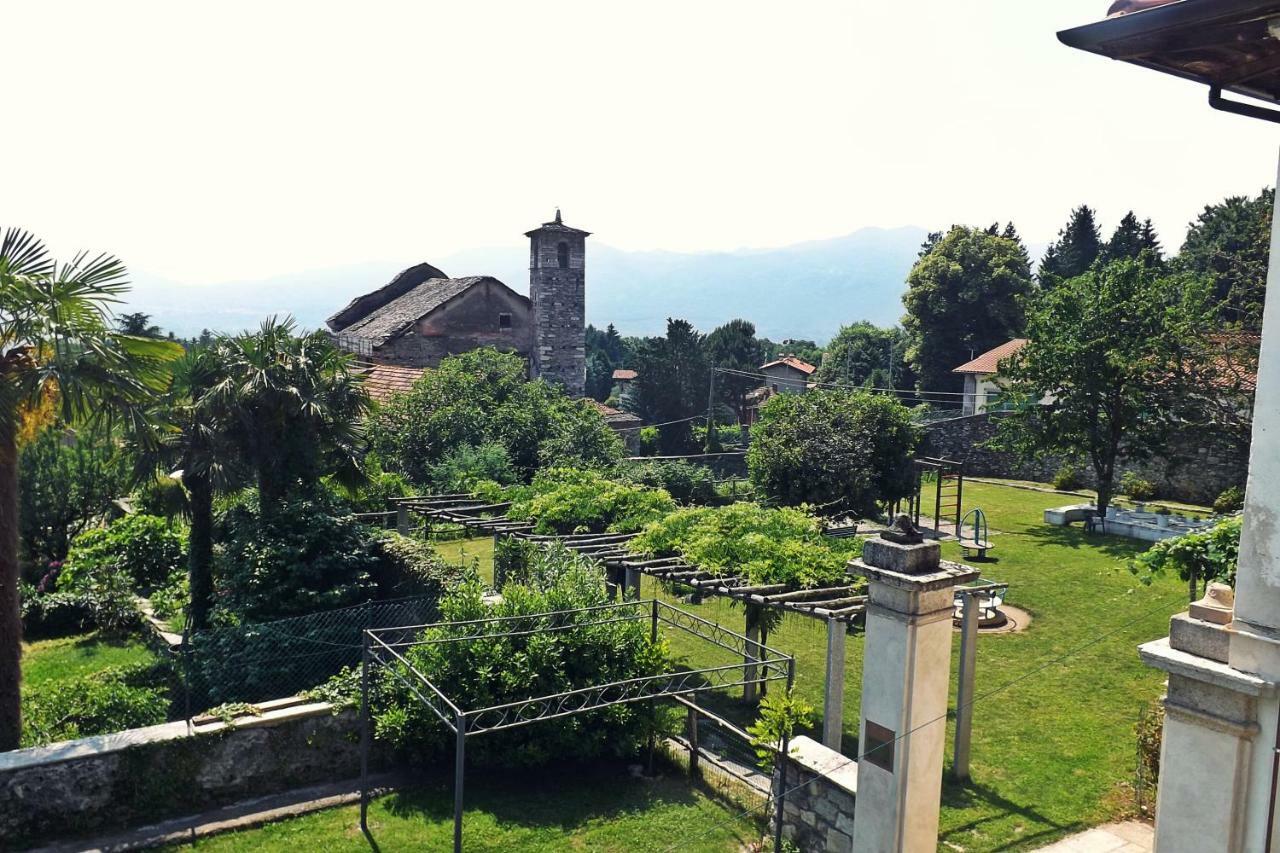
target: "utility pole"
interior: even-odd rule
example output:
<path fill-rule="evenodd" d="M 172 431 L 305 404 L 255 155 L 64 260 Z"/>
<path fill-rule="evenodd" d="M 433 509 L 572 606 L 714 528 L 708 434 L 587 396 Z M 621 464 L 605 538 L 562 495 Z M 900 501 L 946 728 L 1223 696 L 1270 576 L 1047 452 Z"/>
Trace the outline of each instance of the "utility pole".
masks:
<path fill-rule="evenodd" d="M 714 440 L 714 409 L 715 379 L 718 368 L 713 365 L 710 370 L 710 374 L 707 415 L 706 417 L 707 425 L 707 435 L 704 447 L 705 452 L 710 453 L 717 444 Z"/>

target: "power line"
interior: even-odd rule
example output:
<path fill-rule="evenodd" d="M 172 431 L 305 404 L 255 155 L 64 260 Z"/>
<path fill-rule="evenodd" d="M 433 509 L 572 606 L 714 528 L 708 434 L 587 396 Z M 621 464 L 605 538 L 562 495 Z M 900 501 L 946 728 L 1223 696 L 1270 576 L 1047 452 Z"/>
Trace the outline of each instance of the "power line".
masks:
<path fill-rule="evenodd" d="M 1184 596 L 1180 594 L 1106 632 L 1091 639 L 985 693 L 976 696 L 963 707 L 969 708 L 1033 676 L 1082 653 L 1107 639 L 1132 627 L 1142 620 L 1156 613 L 1166 611 L 1171 604 L 1184 602 Z M 826 778 L 837 771 L 856 763 L 873 752 L 893 745 L 926 727 L 947 719 L 949 712 L 945 713 L 925 722 L 872 749 L 850 758 L 822 772 L 806 771 L 815 777 Z M 696 840 L 769 806 L 767 800 L 764 805 L 747 809 L 711 827 L 707 831 L 691 837 L 686 837 L 672 845 L 661 849 L 665 853 L 669 853 L 692 841 Z M 779 796 L 784 797 L 807 786 L 813 780 L 808 780 L 782 792 Z M 652 846 L 648 849 L 658 849 Z"/>
<path fill-rule="evenodd" d="M 909 389 L 901 389 L 856 385 L 845 383 L 812 381 L 805 384 L 817 387 L 827 387 L 848 390 L 855 390 L 874 391 L 892 393 L 913 397 L 922 397 L 926 395 L 953 396 L 959 397 L 972 396 L 965 392 L 943 391 L 929 391 Z M 713 367 L 713 371 L 750 378 L 773 379 L 778 378 L 756 371 L 747 371 L 733 368 Z"/>

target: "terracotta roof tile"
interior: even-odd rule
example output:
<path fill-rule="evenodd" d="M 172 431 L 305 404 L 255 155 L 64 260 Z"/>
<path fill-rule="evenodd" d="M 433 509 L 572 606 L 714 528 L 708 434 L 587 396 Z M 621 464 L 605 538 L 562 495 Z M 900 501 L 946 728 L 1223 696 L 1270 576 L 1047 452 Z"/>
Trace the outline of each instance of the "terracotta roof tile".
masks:
<path fill-rule="evenodd" d="M 773 367 L 783 365 L 793 368 L 807 375 L 814 373 L 818 369 L 813 365 L 808 363 L 794 356 L 787 355 L 761 366 L 761 371 Z"/>
<path fill-rule="evenodd" d="M 387 403 L 393 395 L 408 392 L 416 380 L 422 376 L 426 369 L 379 363 L 362 364 L 363 385 L 370 398 L 379 403 Z"/>
<path fill-rule="evenodd" d="M 613 371 L 612 378 L 616 381 L 628 381 L 638 379 L 638 374 L 636 370 L 619 368 Z"/>
<path fill-rule="evenodd" d="M 642 420 L 636 415 L 616 409 L 591 398 L 583 398 L 583 400 L 593 406 L 604 418 L 609 425 L 620 425 L 641 424 Z"/>
<path fill-rule="evenodd" d="M 994 374 L 998 372 L 1000 362 L 1016 354 L 1028 343 L 1028 339 L 1014 339 L 976 357 L 972 360 L 956 368 L 951 372 L 961 374 Z"/>

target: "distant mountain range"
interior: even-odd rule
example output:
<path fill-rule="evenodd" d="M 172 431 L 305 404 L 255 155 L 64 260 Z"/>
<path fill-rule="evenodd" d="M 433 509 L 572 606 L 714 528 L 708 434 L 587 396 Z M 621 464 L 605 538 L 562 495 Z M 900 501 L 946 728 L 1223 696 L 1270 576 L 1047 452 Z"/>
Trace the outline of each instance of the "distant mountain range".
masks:
<path fill-rule="evenodd" d="M 904 227 L 893 229 L 865 228 L 846 236 L 777 248 L 698 253 L 654 251 L 628 252 L 601 244 L 588 245 L 587 320 L 601 328 L 612 321 L 623 334 L 655 334 L 664 331 L 666 317 L 683 317 L 705 332 L 737 316 L 754 321 L 760 336 L 827 341 L 841 325 L 864 319 L 883 326 L 899 321 L 906 276 L 927 233 L 923 228 Z M 427 260 L 452 276 L 491 274 L 521 293 L 528 293 L 528 249 L 520 246 L 473 249 L 441 257 L 407 257 L 400 263 L 367 263 L 256 280 L 236 281 L 213 285 L 185 285 L 136 273 L 127 310 L 151 313 L 154 323 L 188 337 L 204 329 L 235 331 L 255 326 L 270 314 L 291 314 L 305 327 L 320 328 L 325 318 L 357 295 L 381 286 L 402 268 Z"/>

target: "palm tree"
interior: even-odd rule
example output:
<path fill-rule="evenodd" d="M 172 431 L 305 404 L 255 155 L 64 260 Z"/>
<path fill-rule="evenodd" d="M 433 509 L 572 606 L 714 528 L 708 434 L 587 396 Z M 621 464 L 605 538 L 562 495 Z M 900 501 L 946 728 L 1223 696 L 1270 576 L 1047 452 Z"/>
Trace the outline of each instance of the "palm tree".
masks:
<path fill-rule="evenodd" d="M 0 751 L 18 747 L 21 728 L 20 687 L 20 622 L 18 543 L 18 434 L 27 413 L 40 410 L 42 402 L 56 394 L 56 412 L 67 423 L 77 418 L 122 415 L 131 420 L 143 417 L 142 403 L 167 386 L 166 362 L 181 355 L 181 348 L 170 342 L 127 336 L 111 329 L 109 305 L 127 290 L 125 265 L 112 256 L 79 254 L 68 264 L 55 264 L 40 241 L 25 231 L 8 228 L 0 238 Z"/>
<path fill-rule="evenodd" d="M 226 351 L 220 340 L 210 344 L 196 346 L 173 365 L 173 380 L 169 392 L 157 408 L 157 419 L 132 437 L 139 473 L 143 478 L 176 471 L 185 490 L 190 524 L 188 543 L 188 565 L 190 589 L 189 629 L 207 628 L 213 599 L 213 494 L 241 483 L 241 464 L 232 440 L 233 418 L 217 392 L 227 379 Z"/>
<path fill-rule="evenodd" d="M 236 434 L 246 462 L 255 473 L 264 513 L 295 490 L 312 488 L 324 473 L 333 473 L 340 482 L 353 485 L 360 480 L 362 444 L 361 421 L 370 404 L 359 377 L 351 371 L 351 357 L 336 348 L 326 333 L 296 334 L 293 320 L 268 318 L 256 333 L 245 333 L 225 340 L 226 376 L 218 390 L 225 409 L 235 412 L 240 425 Z"/>

